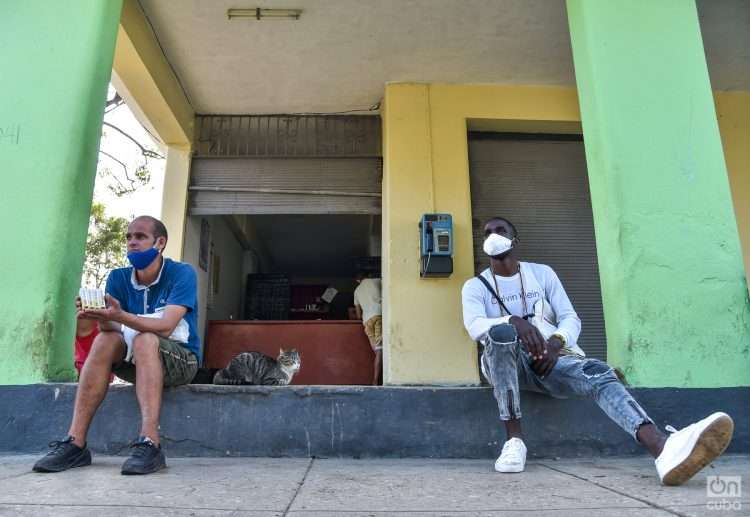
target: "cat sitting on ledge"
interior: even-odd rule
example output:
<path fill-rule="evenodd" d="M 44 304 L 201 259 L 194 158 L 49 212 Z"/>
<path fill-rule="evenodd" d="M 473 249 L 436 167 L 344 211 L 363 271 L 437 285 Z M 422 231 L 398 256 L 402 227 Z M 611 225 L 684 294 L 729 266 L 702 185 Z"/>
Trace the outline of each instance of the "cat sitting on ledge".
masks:
<path fill-rule="evenodd" d="M 241 353 L 232 359 L 226 367 L 217 371 L 213 375 L 213 383 L 219 385 L 286 385 L 290 384 L 294 375 L 301 367 L 300 356 L 296 349 L 286 350 L 282 348 L 277 359 L 256 351 Z"/>

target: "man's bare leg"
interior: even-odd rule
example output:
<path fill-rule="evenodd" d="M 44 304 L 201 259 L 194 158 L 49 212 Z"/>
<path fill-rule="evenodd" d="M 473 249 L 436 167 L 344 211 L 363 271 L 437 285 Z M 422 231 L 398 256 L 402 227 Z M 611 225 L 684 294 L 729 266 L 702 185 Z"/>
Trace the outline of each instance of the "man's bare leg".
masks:
<path fill-rule="evenodd" d="M 150 438 L 158 447 L 160 442 L 159 433 L 159 422 L 163 388 L 164 374 L 159 348 L 159 338 L 153 333 L 141 333 L 134 339 L 133 348 L 136 367 L 136 395 L 140 407 L 142 422 L 140 435 Z"/>
<path fill-rule="evenodd" d="M 72 421 L 68 434 L 74 437 L 73 443 L 77 446 L 83 448 L 86 442 L 87 433 L 94 415 L 106 395 L 113 364 L 122 360 L 125 356 L 126 348 L 121 333 L 105 330 L 96 337 L 81 373 L 77 390 Z"/>
<path fill-rule="evenodd" d="M 667 438 L 667 436 L 663 433 L 652 423 L 645 423 L 638 428 L 636 435 L 638 442 L 645 447 L 654 458 L 657 458 L 661 453 Z"/>
<path fill-rule="evenodd" d="M 506 433 L 506 440 L 513 438 L 518 438 L 523 440 L 521 425 L 521 419 L 512 419 L 504 421 Z"/>
<path fill-rule="evenodd" d="M 382 377 L 382 349 L 375 351 L 374 367 L 373 376 L 373 385 L 379 385 Z"/>

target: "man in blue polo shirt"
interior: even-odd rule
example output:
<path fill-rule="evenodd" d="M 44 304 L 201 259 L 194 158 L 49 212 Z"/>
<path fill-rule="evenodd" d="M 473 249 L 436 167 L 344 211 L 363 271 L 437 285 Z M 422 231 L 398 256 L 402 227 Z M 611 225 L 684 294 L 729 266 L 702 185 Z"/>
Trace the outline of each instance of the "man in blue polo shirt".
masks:
<path fill-rule="evenodd" d="M 78 317 L 98 320 L 100 331 L 93 344 L 79 380 L 72 422 L 66 438 L 51 444 L 52 450 L 33 466 L 36 472 L 56 472 L 91 464 L 91 455 L 86 445 L 86 436 L 91 422 L 107 391 L 111 372 L 124 379 L 134 383 L 141 414 L 141 429 L 138 439 L 131 445 L 131 455 L 122 466 L 122 474 L 149 474 L 166 466 L 164 454 L 161 450 L 158 428 L 163 388 L 191 383 L 200 362 L 200 344 L 197 332 L 197 306 L 196 273 L 190 265 L 162 257 L 168 236 L 162 221 L 149 216 L 141 216 L 131 222 L 126 235 L 128 258 L 132 266 L 113 270 L 107 279 L 106 294 L 107 309 L 83 311 L 77 299 Z"/>

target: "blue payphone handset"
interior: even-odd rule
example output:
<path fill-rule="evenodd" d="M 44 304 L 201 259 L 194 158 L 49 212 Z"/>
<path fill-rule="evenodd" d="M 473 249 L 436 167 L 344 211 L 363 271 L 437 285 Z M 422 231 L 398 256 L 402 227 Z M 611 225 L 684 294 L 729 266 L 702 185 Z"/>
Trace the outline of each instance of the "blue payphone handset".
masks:
<path fill-rule="evenodd" d="M 448 214 L 424 214 L 419 224 L 420 234 L 420 277 L 447 277 L 452 273 L 453 267 L 452 259 L 453 251 L 453 231 L 452 216 Z"/>

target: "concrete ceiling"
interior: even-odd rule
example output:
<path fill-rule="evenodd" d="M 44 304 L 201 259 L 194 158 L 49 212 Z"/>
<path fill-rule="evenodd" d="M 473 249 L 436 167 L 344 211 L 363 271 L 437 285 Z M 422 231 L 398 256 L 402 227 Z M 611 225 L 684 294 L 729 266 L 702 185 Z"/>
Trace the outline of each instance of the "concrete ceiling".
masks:
<path fill-rule="evenodd" d="M 274 270 L 292 276 L 336 277 L 340 276 L 353 278 L 355 271 L 354 259 L 366 256 L 369 237 L 370 216 L 364 215 L 268 215 L 248 216 L 255 227 L 258 236 L 273 262 Z"/>
<path fill-rule="evenodd" d="M 336 112 L 368 109 L 380 101 L 385 83 L 399 81 L 565 85 L 575 84 L 564 0 L 266 0 L 257 5 L 247 0 L 139 0 L 167 56 L 198 114 Z M 698 10 L 714 89 L 750 89 L 750 0 L 700 0 Z M 302 18 L 297 21 L 227 20 L 227 8 L 254 7 L 303 8 Z"/>

